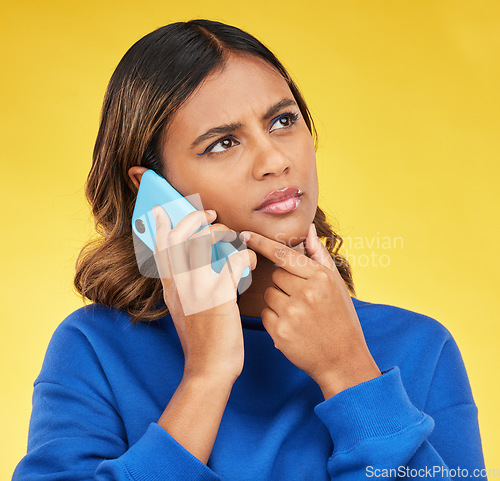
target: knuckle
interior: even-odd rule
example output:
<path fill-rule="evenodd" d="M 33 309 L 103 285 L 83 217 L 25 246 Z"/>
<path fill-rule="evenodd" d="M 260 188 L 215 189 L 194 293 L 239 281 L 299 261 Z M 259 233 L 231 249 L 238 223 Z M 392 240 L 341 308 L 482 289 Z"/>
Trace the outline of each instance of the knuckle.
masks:
<path fill-rule="evenodd" d="M 291 319 L 295 319 L 299 318 L 299 314 L 300 312 L 298 308 L 293 304 L 290 303 L 286 305 L 285 309 L 286 313 L 286 317 L 290 318 Z"/>
<path fill-rule="evenodd" d="M 272 314 L 272 310 L 269 307 L 265 306 L 261 313 L 262 322 L 266 328 L 270 327 L 272 319 L 271 314 Z"/>
<path fill-rule="evenodd" d="M 320 270 L 318 274 L 319 274 L 320 280 L 325 282 L 328 281 L 331 275 L 331 271 L 325 268 L 325 269 Z"/>
<path fill-rule="evenodd" d="M 244 256 L 246 264 L 250 266 L 252 270 L 256 268 L 257 264 L 257 257 L 254 251 L 253 251 L 249 249 L 240 250 L 242 257 Z"/>
<path fill-rule="evenodd" d="M 316 300 L 316 290 L 309 287 L 307 287 L 302 290 L 302 296 L 305 301 L 310 304 L 313 304 Z"/>
<path fill-rule="evenodd" d="M 234 232 L 230 228 L 223 224 L 218 223 L 220 224 L 214 224 L 210 227 L 210 231 L 216 240 L 222 239 L 226 237 L 228 232 Z"/>
<path fill-rule="evenodd" d="M 271 299 L 271 295 L 272 295 L 271 291 L 272 287 L 268 287 L 264 292 L 264 296 L 263 294 L 264 300 L 268 303 Z"/>
<path fill-rule="evenodd" d="M 212 230 L 229 230 L 229 228 L 225 225 L 221 223 L 215 223 L 208 227 Z"/>
<path fill-rule="evenodd" d="M 206 210 L 202 210 L 196 209 L 196 210 L 189 213 L 188 215 L 192 216 L 193 218 L 199 216 L 197 217 L 201 217 L 203 221 L 205 220 L 209 220 L 209 219 L 214 216 Z"/>
<path fill-rule="evenodd" d="M 197 235 L 196 237 L 192 236 L 187 244 L 187 249 L 192 252 L 203 248 L 203 246 L 210 242 L 206 235 L 202 235 L 202 236 Z"/>
<path fill-rule="evenodd" d="M 201 239 L 206 239 L 210 233 L 211 232 L 209 228 L 208 229 L 206 228 L 201 231 L 194 234 L 190 237 L 189 242 L 197 242 Z"/>
<path fill-rule="evenodd" d="M 211 238 L 213 237 L 213 233 L 214 231 L 213 226 L 202 226 L 201 231 L 197 232 L 190 236 L 190 241 L 191 239 L 206 238 Z"/>
<path fill-rule="evenodd" d="M 229 230 L 225 225 L 221 224 L 213 224 L 205 227 L 200 231 L 192 235 L 190 239 L 204 238 L 210 240 L 215 239 L 217 235 L 226 231 Z"/>
<path fill-rule="evenodd" d="M 276 329 L 275 314 L 269 307 L 265 307 L 261 312 L 262 324 L 266 330 L 275 341 L 276 339 Z"/>
<path fill-rule="evenodd" d="M 168 233 L 167 242 L 168 249 L 172 252 L 172 251 L 179 252 L 187 242 L 183 237 L 181 233 L 173 230 Z"/>
<path fill-rule="evenodd" d="M 179 236 L 178 232 L 174 229 L 170 230 L 167 235 L 168 244 L 171 245 L 176 244 L 179 240 Z"/>
<path fill-rule="evenodd" d="M 272 279 L 274 283 L 278 284 L 281 276 L 281 272 L 279 271 L 283 270 L 280 268 L 278 268 L 274 270 L 271 276 Z"/>
<path fill-rule="evenodd" d="M 275 331 L 276 337 L 283 339 L 287 339 L 288 333 L 289 331 L 288 326 L 286 322 L 278 322 L 275 328 Z"/>
<path fill-rule="evenodd" d="M 286 257 L 287 253 L 287 248 L 285 247 L 276 247 L 274 250 L 274 256 L 279 259 L 282 259 Z"/>

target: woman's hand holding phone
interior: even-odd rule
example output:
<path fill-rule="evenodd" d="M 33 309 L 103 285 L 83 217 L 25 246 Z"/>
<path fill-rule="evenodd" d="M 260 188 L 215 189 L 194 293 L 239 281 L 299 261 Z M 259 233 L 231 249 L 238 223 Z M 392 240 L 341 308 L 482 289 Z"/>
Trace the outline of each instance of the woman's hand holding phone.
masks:
<path fill-rule="evenodd" d="M 241 374 L 244 361 L 244 348 L 242 328 L 236 294 L 238 283 L 246 267 L 255 268 L 257 263 L 256 254 L 247 248 L 230 256 L 220 273 L 215 272 L 211 265 L 212 245 L 221 240 L 230 242 L 236 239 L 237 233 L 221 223 L 211 225 L 197 232 L 201 227 L 210 223 L 217 217 L 215 211 L 195 211 L 188 214 L 172 229 L 170 220 L 163 208 L 157 206 L 153 210 L 156 220 L 156 247 L 154 253 L 155 260 L 163 287 L 164 299 L 168 307 L 178 334 L 185 355 L 185 367 L 184 376 L 219 377 L 224 376 L 232 382 Z"/>

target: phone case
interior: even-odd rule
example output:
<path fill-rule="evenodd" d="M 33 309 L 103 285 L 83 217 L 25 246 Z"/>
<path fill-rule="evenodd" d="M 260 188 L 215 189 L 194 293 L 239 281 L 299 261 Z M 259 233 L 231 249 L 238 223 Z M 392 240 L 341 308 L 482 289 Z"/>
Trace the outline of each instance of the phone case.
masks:
<path fill-rule="evenodd" d="M 196 210 L 194 206 L 184 197 L 164 178 L 149 168 L 142 176 L 132 218 L 132 228 L 135 235 L 149 250 L 151 255 L 154 251 L 156 235 L 156 224 L 154 214 L 152 210 L 155 206 L 161 206 L 165 211 L 170 219 L 173 228 L 188 214 Z M 244 248 L 244 244 L 238 238 L 233 242 L 219 241 L 212 246 L 211 266 L 219 274 L 229 257 Z M 158 275 L 149 275 L 141 268 L 144 264 L 144 249 L 139 248 L 134 240 L 137 261 L 142 274 L 152 278 Z M 198 205 L 199 209 L 203 209 L 198 195 L 190 196 Z M 246 267 L 241 278 L 249 276 L 250 268 Z M 212 224 L 202 227 L 195 232 L 201 231 Z M 237 249 L 235 244 L 242 248 Z"/>

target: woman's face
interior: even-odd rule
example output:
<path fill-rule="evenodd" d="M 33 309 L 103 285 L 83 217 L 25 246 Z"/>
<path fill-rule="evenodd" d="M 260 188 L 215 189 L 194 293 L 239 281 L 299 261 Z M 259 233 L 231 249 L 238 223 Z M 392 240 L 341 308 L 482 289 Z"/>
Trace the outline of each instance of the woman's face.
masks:
<path fill-rule="evenodd" d="M 318 183 L 313 139 L 286 82 L 274 68 L 259 58 L 231 55 L 224 70 L 210 74 L 175 115 L 168 127 L 162 154 L 168 181 L 184 196 L 199 194 L 204 209 L 214 209 L 218 215 L 214 223 L 221 223 L 238 232 L 245 230 L 256 232 L 292 247 L 303 241 L 316 212 L 318 197 Z M 303 192 L 296 210 L 277 215 L 256 210 L 268 193 L 288 186 L 297 187 Z M 235 124 L 231 127 L 206 134 L 210 129 Z M 300 116 L 294 123 L 294 115 Z"/>

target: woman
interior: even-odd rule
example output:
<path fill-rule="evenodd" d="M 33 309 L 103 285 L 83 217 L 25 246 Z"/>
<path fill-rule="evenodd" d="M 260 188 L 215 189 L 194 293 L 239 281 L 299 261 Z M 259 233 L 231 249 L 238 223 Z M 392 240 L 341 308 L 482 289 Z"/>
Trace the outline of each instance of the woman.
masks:
<path fill-rule="evenodd" d="M 368 477 L 421 477 L 478 479 L 484 465 L 476 408 L 458 346 L 446 328 L 432 318 L 395 307 L 356 300 L 350 267 L 338 251 L 341 243 L 318 206 L 314 124 L 299 90 L 274 55 L 256 39 L 235 27 L 207 20 L 193 20 L 160 27 L 134 44 L 117 66 L 106 93 L 86 191 L 102 240 L 87 245 L 78 259 L 75 287 L 82 296 L 95 302 L 70 314 L 55 331 L 34 389 L 27 454 L 15 469 L 14 480 L 356 480 Z M 157 233 L 154 257 L 160 278 L 142 277 L 136 262 L 130 221 L 142 176 L 149 168 L 165 178 L 184 196 L 199 194 L 204 208 L 188 215 L 173 228 L 164 209 L 155 208 Z M 245 248 L 231 257 L 220 273 L 195 267 L 209 264 L 212 243 L 220 239 L 233 240 L 240 231 L 249 231 Z M 236 288 L 246 267 L 251 268 L 252 284 L 239 296 Z M 268 204 L 270 193 L 288 199 Z M 197 231 L 209 223 L 210 237 Z M 181 272 L 186 275 L 187 283 L 177 282 Z"/>

